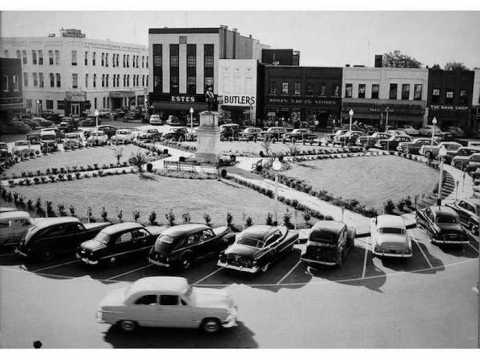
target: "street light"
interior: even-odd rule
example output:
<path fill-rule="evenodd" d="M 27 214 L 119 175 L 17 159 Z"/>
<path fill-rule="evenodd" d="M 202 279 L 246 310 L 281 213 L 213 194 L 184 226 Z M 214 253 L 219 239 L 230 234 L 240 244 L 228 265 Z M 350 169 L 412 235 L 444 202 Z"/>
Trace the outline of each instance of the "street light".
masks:
<path fill-rule="evenodd" d="M 194 111 L 193 107 L 190 107 L 189 111 L 190 113 L 191 132 L 193 135 L 193 115 Z"/>
<path fill-rule="evenodd" d="M 437 120 L 435 116 L 432 120 L 432 126 L 433 124 L 432 131 L 431 146 L 433 146 L 434 138 L 435 131 L 435 127 L 437 123 Z"/>
<path fill-rule="evenodd" d="M 353 109 L 350 109 L 349 112 L 349 130 L 351 133 L 352 129 L 352 120 L 354 113 Z"/>
<path fill-rule="evenodd" d="M 98 122 L 99 112 L 96 108 L 94 113 L 96 120 L 96 130 L 98 133 Z"/>
<path fill-rule="evenodd" d="M 37 111 L 37 117 L 39 114 L 39 108 L 40 100 L 37 99 L 36 102 L 36 111 L 37 109 L 36 113 Z"/>
<path fill-rule="evenodd" d="M 388 115 L 390 111 L 390 109 L 388 106 L 385 110 L 386 114 L 385 130 L 386 132 L 388 129 Z"/>
<path fill-rule="evenodd" d="M 274 197 L 275 205 L 274 211 L 275 221 L 278 225 L 278 171 L 280 171 L 282 167 L 282 164 L 276 157 L 272 164 L 272 168 L 275 172 L 275 193 Z"/>
<path fill-rule="evenodd" d="M 440 206 L 441 204 L 441 194 L 443 175 L 443 166 L 444 158 L 447 154 L 447 150 L 443 145 L 439 150 L 438 156 L 440 160 L 440 165 L 439 180 L 437 194 L 437 205 Z"/>

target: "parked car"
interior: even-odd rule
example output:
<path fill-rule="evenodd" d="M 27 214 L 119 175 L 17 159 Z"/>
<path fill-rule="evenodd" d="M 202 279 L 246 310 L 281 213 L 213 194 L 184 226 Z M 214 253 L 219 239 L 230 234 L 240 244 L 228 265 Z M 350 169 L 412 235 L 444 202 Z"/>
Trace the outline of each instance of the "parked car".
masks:
<path fill-rule="evenodd" d="M 41 115 L 41 117 L 47 120 L 51 121 L 55 123 L 59 123 L 61 120 L 61 119 L 60 115 L 53 112 L 43 112 L 39 115 Z"/>
<path fill-rule="evenodd" d="M 117 127 L 110 125 L 100 125 L 99 127 L 98 125 L 98 130 L 103 131 L 106 136 L 110 139 L 115 134 L 118 129 Z"/>
<path fill-rule="evenodd" d="M 148 256 L 149 262 L 155 265 L 166 268 L 176 268 L 184 271 L 190 268 L 196 262 L 210 255 L 216 255 L 227 247 L 234 240 L 234 234 L 228 227 L 224 226 L 212 228 L 204 224 L 183 224 L 168 228 L 159 235 Z"/>
<path fill-rule="evenodd" d="M 44 152 L 53 152 L 58 150 L 57 141 L 58 137 L 54 134 L 56 133 L 47 132 L 40 135 L 40 143 L 41 151 Z"/>
<path fill-rule="evenodd" d="M 166 124 L 172 126 L 183 126 L 186 124 L 180 120 L 177 116 L 173 115 L 169 115 L 167 119 Z"/>
<path fill-rule="evenodd" d="M 163 120 L 161 119 L 159 114 L 152 114 L 149 119 L 150 126 L 151 125 L 163 125 Z"/>
<path fill-rule="evenodd" d="M 263 225 L 254 225 L 249 227 L 237 235 L 235 242 L 224 251 L 220 253 L 217 265 L 223 268 L 230 269 L 242 272 L 253 273 L 263 272 L 267 271 L 271 264 L 293 249 L 294 244 L 298 243 L 298 233 L 290 231 L 286 227 Z"/>
<path fill-rule="evenodd" d="M 455 156 L 452 160 L 452 166 L 453 166 L 461 170 L 471 170 L 473 169 L 468 169 L 468 164 L 469 166 L 470 161 L 477 159 L 477 161 L 480 154 L 479 149 L 475 149 L 475 152 L 470 155 L 466 156 L 458 156 L 460 155 Z"/>
<path fill-rule="evenodd" d="M 32 150 L 30 142 L 26 140 L 17 140 L 19 141 L 15 141 L 13 147 L 13 153 L 18 156 L 22 155 L 23 154 L 30 154 Z"/>
<path fill-rule="evenodd" d="M 48 120 L 42 117 L 32 117 L 31 121 L 35 122 L 38 126 L 39 127 L 49 127 L 53 125 L 54 124 L 53 121 Z"/>
<path fill-rule="evenodd" d="M 445 205 L 451 208 L 458 214 L 460 223 L 468 230 L 472 232 L 475 236 L 479 234 L 479 227 L 480 205 L 480 199 L 475 198 L 466 199 L 456 200 L 450 203 L 446 203 Z"/>
<path fill-rule="evenodd" d="M 19 255 L 26 257 L 47 261 L 60 254 L 74 253 L 78 246 L 83 242 L 94 237 L 104 228 L 111 224 L 107 222 L 101 223 L 81 223 L 79 219 L 74 217 L 52 217 L 50 218 L 35 219 L 35 226 L 30 227 L 21 240 L 15 251 Z"/>
<path fill-rule="evenodd" d="M 0 212 L 0 247 L 4 247 L 17 246 L 20 240 L 29 227 L 34 224 L 33 220 L 28 212 L 22 211 L 10 211 L 6 212 Z"/>
<path fill-rule="evenodd" d="M 466 164 L 464 167 L 466 171 L 470 173 L 475 171 L 480 168 L 480 149 L 479 152 L 473 154 L 469 156 Z"/>
<path fill-rule="evenodd" d="M 106 145 L 108 141 L 108 138 L 106 134 L 102 131 L 94 131 L 96 130 L 92 131 L 87 139 L 87 144 L 90 145 Z"/>
<path fill-rule="evenodd" d="M 357 137 L 355 143 L 356 145 L 366 147 L 364 148 L 369 148 L 375 146 L 375 145 L 378 141 L 382 139 L 386 139 L 390 138 L 390 134 L 383 132 L 375 132 L 371 135 L 362 135 Z"/>
<path fill-rule="evenodd" d="M 434 125 L 428 125 L 424 127 L 422 127 L 419 131 L 420 135 L 423 136 L 431 137 L 433 132 L 433 135 L 439 135 L 443 132 L 442 131 L 438 126 Z"/>
<path fill-rule="evenodd" d="M 188 131 L 187 128 L 173 128 L 175 129 L 171 129 L 166 133 L 161 136 L 165 140 L 181 142 L 186 140 L 188 135 Z"/>
<path fill-rule="evenodd" d="M 302 129 L 296 129 L 292 130 L 292 132 L 284 134 L 283 137 L 285 140 L 290 141 L 294 140 L 297 141 L 301 141 L 305 140 L 306 141 L 310 141 L 314 139 L 316 139 L 317 136 L 309 129 L 305 128 L 300 128 Z"/>
<path fill-rule="evenodd" d="M 363 135 L 366 135 L 361 131 L 357 131 L 351 130 L 353 131 L 348 131 L 342 135 L 340 135 L 335 141 L 334 139 L 334 143 L 341 144 L 355 144 L 357 138 Z"/>
<path fill-rule="evenodd" d="M 412 126 L 407 125 L 402 128 L 401 128 L 407 135 L 412 136 L 416 136 L 420 135 L 420 131 Z"/>
<path fill-rule="evenodd" d="M 375 256 L 382 257 L 391 257 L 408 258 L 413 255 L 411 241 L 410 237 L 407 233 L 405 224 L 403 219 L 401 216 L 389 215 L 380 215 L 371 220 L 370 230 L 372 242 L 372 252 Z"/>
<path fill-rule="evenodd" d="M 199 328 L 208 333 L 214 333 L 223 328 L 228 328 L 236 326 L 238 308 L 229 294 L 223 289 L 213 289 L 191 286 L 185 278 L 177 277 L 144 277 L 124 287 L 114 290 L 101 301 L 97 315 L 97 321 L 119 326 L 124 331 L 131 332 L 139 326 L 148 327 L 162 327 Z"/>
<path fill-rule="evenodd" d="M 79 121 L 79 126 L 82 127 L 92 127 L 97 126 L 97 120 L 95 116 L 88 116 L 86 119 L 82 120 Z M 102 124 L 101 123 L 101 120 L 99 115 L 98 120 L 98 125 Z"/>
<path fill-rule="evenodd" d="M 6 212 L 16 211 L 19 209 L 12 207 L 0 207 L 0 214 Z"/>
<path fill-rule="evenodd" d="M 159 141 L 161 138 L 162 134 L 155 128 L 151 128 L 145 130 L 141 132 L 137 135 L 136 139 L 144 142 Z"/>
<path fill-rule="evenodd" d="M 414 154 L 418 154 L 418 153 L 420 149 L 423 145 L 428 145 L 432 144 L 432 140 L 431 138 L 417 138 L 410 142 L 400 142 L 397 147 L 397 150 L 403 153 Z M 432 145 L 436 145 L 439 143 L 438 142 L 434 140 Z"/>
<path fill-rule="evenodd" d="M 431 238 L 431 243 L 442 244 L 468 244 L 468 237 L 460 223 L 459 217 L 455 210 L 447 206 L 433 206 L 423 209 L 416 209 L 416 216 L 417 226 L 424 228 Z"/>
<path fill-rule="evenodd" d="M 111 140 L 112 144 L 126 144 L 131 143 L 134 137 L 132 130 L 128 129 L 118 129 L 115 134 L 115 135 L 112 136 L 110 140 Z"/>
<path fill-rule="evenodd" d="M 341 266 L 351 250 L 354 248 L 354 240 L 356 236 L 356 229 L 348 226 L 344 223 L 339 221 L 318 221 L 310 230 L 306 246 L 302 251 L 300 260 L 310 267 L 325 266 Z"/>
<path fill-rule="evenodd" d="M 98 265 L 104 263 L 113 263 L 119 259 L 128 258 L 134 255 L 147 255 L 156 238 L 165 228 L 165 226 L 149 226 L 145 227 L 139 223 L 131 222 L 126 222 L 108 226 L 104 228 L 92 239 L 81 243 L 77 250 L 76 256 L 84 263 L 90 265 Z"/>
<path fill-rule="evenodd" d="M 463 137 L 465 136 L 465 132 L 459 127 L 455 126 L 451 126 L 447 128 L 447 131 L 453 135 L 455 137 Z"/>
<path fill-rule="evenodd" d="M 220 125 L 220 136 L 223 141 L 225 139 L 238 138 L 240 133 L 240 128 L 239 124 L 233 123 L 228 123 L 226 124 Z"/>
<path fill-rule="evenodd" d="M 242 140 L 249 141 L 256 140 L 260 138 L 261 137 L 262 129 L 257 127 L 247 127 L 241 132 L 240 137 Z"/>
<path fill-rule="evenodd" d="M 77 149 L 83 147 L 84 143 L 84 140 L 80 132 L 74 132 L 70 133 L 66 133 L 65 136 L 63 143 L 63 146 L 65 150 L 70 149 Z"/>
<path fill-rule="evenodd" d="M 342 129 L 338 129 L 333 135 L 331 139 L 332 142 L 335 143 L 340 143 L 340 137 L 345 134 L 348 130 Z"/>
<path fill-rule="evenodd" d="M 448 154 L 448 151 L 453 152 L 459 149 L 462 145 L 456 142 L 441 142 L 436 145 L 424 144 L 419 150 L 419 154 L 427 157 L 428 158 L 432 157 L 435 158 L 437 157 L 441 148 L 445 148 Z"/>
<path fill-rule="evenodd" d="M 445 162 L 453 165 L 453 160 L 456 159 L 463 159 L 462 161 L 466 159 L 471 155 L 476 152 L 480 152 L 478 148 L 474 147 L 461 147 L 455 151 L 447 151 L 446 155 L 444 159 Z"/>
<path fill-rule="evenodd" d="M 65 133 L 69 132 L 73 132 L 78 129 L 78 125 L 77 121 L 71 118 L 64 118 L 60 123 L 58 127 L 59 130 Z"/>
<path fill-rule="evenodd" d="M 480 141 L 468 141 L 467 146 L 468 147 L 473 147 L 480 148 Z"/>
<path fill-rule="evenodd" d="M 375 143 L 375 147 L 382 149 L 389 150 L 395 150 L 401 142 L 408 142 L 413 141 L 411 137 L 407 135 L 394 135 L 389 138 L 385 139 L 380 139 Z"/>
<path fill-rule="evenodd" d="M 262 132 L 263 137 L 266 138 L 278 140 L 282 138 L 287 132 L 286 128 L 282 127 L 271 127 L 266 130 L 267 131 Z"/>

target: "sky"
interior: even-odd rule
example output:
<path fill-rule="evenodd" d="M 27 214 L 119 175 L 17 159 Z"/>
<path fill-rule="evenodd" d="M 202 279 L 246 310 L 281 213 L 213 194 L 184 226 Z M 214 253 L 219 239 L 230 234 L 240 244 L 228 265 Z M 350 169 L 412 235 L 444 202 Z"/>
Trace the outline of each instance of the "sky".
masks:
<path fill-rule="evenodd" d="M 208 12 L 178 11 L 91 11 L 70 11 L 66 12 L 40 11 L 19 12 L 15 11 L 3 11 L 0 15 L 0 37 L 25 36 L 45 36 L 53 32 L 58 33 L 60 28 L 80 28 L 90 38 L 148 45 L 148 27 L 216 27 L 222 24 L 232 28 L 237 28 L 242 35 L 252 34 L 254 38 L 274 48 L 292 48 L 301 52 L 300 63 L 305 66 L 344 66 L 345 64 L 373 66 L 375 54 L 398 50 L 415 58 L 425 65 L 444 64 L 450 61 L 462 62 L 470 68 L 480 67 L 480 11 L 448 12 L 433 11 L 423 12 L 371 11 L 356 12 L 314 11 L 303 12 L 291 11 L 277 12 L 253 11 L 213 11 Z"/>

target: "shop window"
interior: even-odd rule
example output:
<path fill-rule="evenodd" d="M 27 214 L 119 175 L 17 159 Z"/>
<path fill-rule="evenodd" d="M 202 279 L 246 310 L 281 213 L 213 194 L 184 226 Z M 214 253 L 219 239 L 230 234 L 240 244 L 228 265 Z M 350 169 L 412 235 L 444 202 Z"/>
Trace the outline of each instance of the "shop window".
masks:
<path fill-rule="evenodd" d="M 33 74 L 32 72 L 33 80 L 33 85 L 34 87 L 38 87 L 38 74 L 34 72 Z"/>
<path fill-rule="evenodd" d="M 35 65 L 37 64 L 37 52 L 34 50 L 32 50 L 32 64 Z"/>
<path fill-rule="evenodd" d="M 58 100 L 57 103 L 57 110 L 64 110 L 64 101 L 62 100 Z"/>
<path fill-rule="evenodd" d="M 459 101 L 460 105 L 468 105 L 468 91 L 465 89 L 461 89 L 460 92 L 459 97 Z"/>
<path fill-rule="evenodd" d="M 53 100 L 46 100 L 46 109 L 49 110 L 53 110 Z"/>
<path fill-rule="evenodd" d="M 414 87 L 414 100 L 422 100 L 423 85 L 421 84 L 415 84 Z"/>
<path fill-rule="evenodd" d="M 59 65 L 60 63 L 60 52 L 59 50 L 55 50 L 55 65 Z"/>
<path fill-rule="evenodd" d="M 29 73 L 25 72 L 23 74 L 23 79 L 24 87 L 28 87 L 28 74 Z"/>
<path fill-rule="evenodd" d="M 38 61 L 39 65 L 43 65 L 43 52 L 44 51 L 40 50 L 38 52 Z"/>
<path fill-rule="evenodd" d="M 17 75 L 12 75 L 12 91 L 14 92 L 18 92 L 19 90 L 19 80 Z"/>
<path fill-rule="evenodd" d="M 1 88 L 3 92 L 8 92 L 9 90 L 9 80 L 8 75 L 2 75 L 2 84 Z"/>
<path fill-rule="evenodd" d="M 393 83 L 391 85 L 390 83 L 389 99 L 391 100 L 395 100 L 397 99 L 397 95 L 398 85 L 399 84 Z"/>
<path fill-rule="evenodd" d="M 54 65 L 54 57 L 53 52 L 54 51 L 50 50 L 48 52 L 49 61 L 49 65 Z"/>
<path fill-rule="evenodd" d="M 57 87 L 61 87 L 61 77 L 60 73 L 56 73 L 56 85 Z"/>
<path fill-rule="evenodd" d="M 23 64 L 27 64 L 28 60 L 27 62 L 27 52 L 26 50 L 22 50 L 22 62 Z"/>
<path fill-rule="evenodd" d="M 72 50 L 72 60 L 71 62 L 72 66 L 77 66 L 77 52 L 76 50 Z"/>
<path fill-rule="evenodd" d="M 275 81 L 270 81 L 270 85 L 269 94 L 272 95 L 276 95 L 277 93 L 277 82 Z"/>
<path fill-rule="evenodd" d="M 371 95 L 371 99 L 379 99 L 379 84 L 372 84 Z"/>
<path fill-rule="evenodd" d="M 44 75 L 43 73 L 39 73 L 39 86 L 40 88 L 44 88 Z"/>
<path fill-rule="evenodd" d="M 432 103 L 437 104 L 439 103 L 440 99 L 440 90 L 439 88 L 436 88 L 432 89 Z"/>
<path fill-rule="evenodd" d="M 358 98 L 360 98 L 364 99 L 366 95 L 366 84 L 359 84 L 358 87 Z"/>
<path fill-rule="evenodd" d="M 305 91 L 306 95 L 313 95 L 313 84 L 311 82 L 307 82 Z"/>
<path fill-rule="evenodd" d="M 297 95 L 301 95 L 301 82 L 299 81 L 295 81 L 294 86 L 294 94 Z"/>
<path fill-rule="evenodd" d="M 288 95 L 289 91 L 288 86 L 288 82 L 282 82 L 282 95 Z"/>
<path fill-rule="evenodd" d="M 76 89 L 77 87 L 78 89 L 78 74 L 72 74 L 72 88 Z"/>
<path fill-rule="evenodd" d="M 449 105 L 452 105 L 454 101 L 454 90 L 452 89 L 447 89 L 445 93 L 445 103 Z"/>
<path fill-rule="evenodd" d="M 50 83 L 50 87 L 53 88 L 55 87 L 55 78 L 53 73 L 50 73 L 49 75 Z"/>
<path fill-rule="evenodd" d="M 402 100 L 409 100 L 410 96 L 410 84 L 402 84 L 402 94 L 401 96 Z"/>
<path fill-rule="evenodd" d="M 348 83 L 346 84 L 345 85 L 345 98 L 352 98 L 352 96 L 353 84 L 349 83 Z"/>

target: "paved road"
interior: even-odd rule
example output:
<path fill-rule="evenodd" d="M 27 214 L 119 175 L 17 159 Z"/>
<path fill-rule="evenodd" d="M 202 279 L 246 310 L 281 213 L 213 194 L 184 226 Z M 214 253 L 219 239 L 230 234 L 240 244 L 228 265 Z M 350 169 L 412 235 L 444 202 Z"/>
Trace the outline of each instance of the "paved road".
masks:
<path fill-rule="evenodd" d="M 47 264 L 31 264 L 24 267 L 19 260 L 6 254 L 0 255 L 1 273 L 0 320 L 1 346 L 14 348 L 31 347 L 33 341 L 39 340 L 47 347 L 304 347 L 444 347 L 467 348 L 476 346 L 477 332 L 477 295 L 472 289 L 478 278 L 478 247 L 474 243 L 464 248 L 442 249 L 431 244 L 422 230 L 411 230 L 414 239 L 414 256 L 406 262 L 380 260 L 371 255 L 368 238 L 357 239 L 355 248 L 342 268 L 311 271 L 298 262 L 300 247 L 272 267 L 267 273 L 251 278 L 216 268 L 214 259 L 198 265 L 183 275 L 196 285 L 225 288 L 233 295 L 239 307 L 239 327 L 224 331 L 219 335 L 207 336 L 195 330 L 143 329 L 137 333 L 126 335 L 107 325 L 95 323 L 95 314 L 98 303 L 110 290 L 145 276 L 162 275 L 162 271 L 148 264 L 144 258 L 98 270 L 88 269 L 74 259 L 64 259 Z"/>

